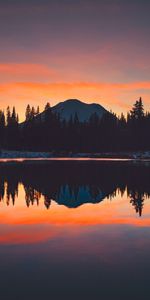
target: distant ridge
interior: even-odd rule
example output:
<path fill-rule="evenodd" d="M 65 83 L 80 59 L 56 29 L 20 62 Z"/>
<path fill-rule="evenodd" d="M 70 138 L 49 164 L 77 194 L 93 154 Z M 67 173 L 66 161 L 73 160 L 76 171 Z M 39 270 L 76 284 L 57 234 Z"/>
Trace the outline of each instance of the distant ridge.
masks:
<path fill-rule="evenodd" d="M 80 122 L 88 121 L 93 114 L 97 114 L 97 115 L 100 119 L 104 114 L 108 112 L 106 109 L 99 104 L 94 103 L 90 104 L 85 103 L 77 99 L 68 99 L 67 101 L 61 102 L 56 105 L 52 107 L 52 112 L 59 114 L 61 120 L 64 120 L 69 121 L 71 117 L 74 118 L 77 113 L 78 118 Z"/>

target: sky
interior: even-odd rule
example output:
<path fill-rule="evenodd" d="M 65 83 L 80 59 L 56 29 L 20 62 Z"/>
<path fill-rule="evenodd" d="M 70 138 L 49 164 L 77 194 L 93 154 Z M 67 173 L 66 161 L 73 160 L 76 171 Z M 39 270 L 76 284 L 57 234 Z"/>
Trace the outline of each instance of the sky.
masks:
<path fill-rule="evenodd" d="M 24 120 L 24 111 L 28 103 L 35 106 L 40 105 L 41 112 L 48 101 L 52 106 L 61 101 L 72 98 L 76 98 L 89 103 L 95 102 L 103 105 L 106 109 L 111 110 L 118 114 L 122 112 L 126 113 L 132 106 L 134 102 L 142 96 L 146 111 L 150 109 L 150 12 L 150 2 L 146 0 L 78 0 L 74 1 L 70 0 L 25 0 L 27 1 L 19 0 L 0 0 L 0 108 L 5 110 L 8 105 L 12 106 L 15 105 L 20 116 L 20 120 Z"/>

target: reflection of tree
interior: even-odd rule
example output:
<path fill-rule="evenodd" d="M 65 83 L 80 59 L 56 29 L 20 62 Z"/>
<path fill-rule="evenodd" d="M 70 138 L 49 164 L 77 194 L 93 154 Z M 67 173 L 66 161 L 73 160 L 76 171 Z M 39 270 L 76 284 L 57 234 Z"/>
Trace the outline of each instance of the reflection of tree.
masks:
<path fill-rule="evenodd" d="M 32 206 L 36 201 L 37 206 L 38 204 L 39 206 L 39 200 L 41 196 L 41 193 L 35 190 L 33 187 L 29 186 L 30 187 L 24 187 L 25 193 L 25 198 L 27 207 L 29 207 L 31 203 Z"/>
<path fill-rule="evenodd" d="M 5 184 L 7 183 L 5 183 L 3 178 L 1 178 L 0 183 L 0 200 L 1 202 L 4 198 L 5 190 Z"/>
<path fill-rule="evenodd" d="M 51 199 L 62 205 L 72 208 L 74 208 L 86 203 L 99 203 L 107 198 L 111 200 L 118 195 L 122 197 L 126 191 L 129 198 L 136 211 L 141 216 L 144 203 L 144 198 L 150 198 L 150 178 L 149 167 L 146 167 L 142 164 L 137 166 L 137 165 L 129 163 L 101 162 L 73 162 L 68 162 L 48 162 L 36 163 L 6 164 L 0 164 L 0 201 L 5 200 L 8 206 L 11 201 L 15 205 L 15 200 L 18 196 L 18 183 L 21 183 L 24 187 L 25 195 L 25 199 L 27 206 L 38 205 L 42 194 L 43 195 L 45 208 L 49 208 L 51 204 Z"/>
<path fill-rule="evenodd" d="M 10 204 L 10 200 L 12 200 L 12 204 L 14 205 L 15 203 L 15 199 L 18 195 L 18 182 L 11 180 L 12 181 L 8 181 L 6 185 L 6 204 L 8 205 Z"/>
<path fill-rule="evenodd" d="M 131 200 L 130 201 L 134 207 L 137 214 L 138 213 L 140 217 L 142 215 L 142 211 L 144 204 L 144 196 L 141 192 L 135 191 L 131 191 L 130 196 Z"/>
<path fill-rule="evenodd" d="M 51 200 L 48 196 L 44 196 L 44 204 L 47 209 L 49 208 L 51 204 Z"/>

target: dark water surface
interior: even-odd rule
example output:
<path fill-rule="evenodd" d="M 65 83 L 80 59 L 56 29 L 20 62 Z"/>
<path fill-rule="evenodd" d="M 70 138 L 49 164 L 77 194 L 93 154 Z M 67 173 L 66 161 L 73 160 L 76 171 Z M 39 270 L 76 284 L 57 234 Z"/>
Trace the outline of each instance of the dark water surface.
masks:
<path fill-rule="evenodd" d="M 150 286 L 149 282 L 150 266 L 150 162 L 114 161 L 92 161 L 78 161 L 14 162 L 0 164 L 0 300 L 50 300 L 62 299 L 119 300 L 139 300 L 150 300 Z"/>

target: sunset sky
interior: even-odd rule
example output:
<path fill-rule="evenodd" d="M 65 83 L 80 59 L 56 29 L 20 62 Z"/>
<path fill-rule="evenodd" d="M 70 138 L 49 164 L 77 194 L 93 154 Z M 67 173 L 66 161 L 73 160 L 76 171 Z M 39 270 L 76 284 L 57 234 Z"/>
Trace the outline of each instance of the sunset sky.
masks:
<path fill-rule="evenodd" d="M 137 99 L 142 96 L 146 110 L 150 110 L 150 2 L 146 0 L 102 0 L 48 0 L 13 0 L 15 1 L 4 0 L 0 2 L 0 105 L 1 109 L 5 109 L 7 105 L 11 106 L 15 105 L 22 121 L 25 108 L 28 103 L 35 106 L 40 105 L 41 111 L 48 100 L 52 106 L 60 101 L 72 98 L 77 98 L 89 103 L 96 102 L 101 104 L 109 110 L 111 109 L 118 114 L 122 111 L 126 113 Z"/>

